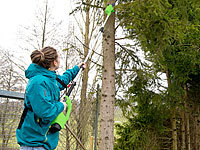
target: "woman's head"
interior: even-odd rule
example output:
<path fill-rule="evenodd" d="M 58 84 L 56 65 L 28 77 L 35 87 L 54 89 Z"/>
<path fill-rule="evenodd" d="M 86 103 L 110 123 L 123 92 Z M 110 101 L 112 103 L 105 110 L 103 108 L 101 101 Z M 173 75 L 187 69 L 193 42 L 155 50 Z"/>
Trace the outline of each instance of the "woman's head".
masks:
<path fill-rule="evenodd" d="M 37 50 L 33 51 L 30 57 L 31 57 L 32 63 L 38 64 L 39 65 L 47 69 L 54 70 L 58 69 L 59 67 L 60 62 L 58 53 L 57 53 L 56 49 L 55 49 L 52 47 L 46 47 L 40 50 Z"/>

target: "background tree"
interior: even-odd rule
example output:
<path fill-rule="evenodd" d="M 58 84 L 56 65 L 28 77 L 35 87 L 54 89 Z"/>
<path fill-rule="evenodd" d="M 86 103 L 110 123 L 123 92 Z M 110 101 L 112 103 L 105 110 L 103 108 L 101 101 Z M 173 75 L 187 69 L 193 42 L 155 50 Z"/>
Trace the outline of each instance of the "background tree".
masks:
<path fill-rule="evenodd" d="M 63 60 L 65 60 L 65 54 L 62 50 L 66 48 L 67 30 L 67 26 L 65 31 L 63 28 L 64 24 L 64 17 L 63 20 L 59 20 L 55 18 L 55 14 L 53 12 L 53 8 L 52 1 L 47 0 L 43 0 L 40 5 L 38 3 L 38 6 L 35 11 L 35 18 L 33 18 L 34 22 L 33 24 L 26 26 L 21 26 L 21 27 L 18 32 L 19 45 L 20 49 L 19 54 L 16 59 L 18 59 L 19 63 L 20 64 L 24 64 L 25 68 L 31 63 L 30 59 L 27 59 L 30 61 L 24 61 L 24 57 L 29 57 L 31 52 L 36 49 L 40 49 L 46 46 L 51 46 L 57 49 L 60 54 L 61 60 L 61 65 L 60 70 L 59 68 L 58 72 L 65 70 L 65 61 L 62 61 Z"/>
<path fill-rule="evenodd" d="M 23 46 L 25 46 L 20 48 L 23 49 L 31 51 L 29 50 L 31 49 L 40 49 L 46 46 L 48 46 L 50 45 L 57 48 L 61 48 L 58 46 L 61 46 L 63 41 L 64 35 L 68 32 L 62 30 L 62 25 L 64 21 L 64 19 L 62 20 L 58 20 L 56 19 L 54 14 L 53 13 L 53 7 L 51 1 L 47 0 L 43 0 L 42 3 L 42 5 L 38 5 L 37 10 L 35 10 L 35 13 L 34 24 L 27 26 L 23 27 L 23 25 L 19 31 L 19 37 L 23 43 Z"/>
<path fill-rule="evenodd" d="M 177 149 L 186 142 L 186 149 L 198 148 L 198 144 L 190 144 L 190 138 L 195 139 L 198 135 L 197 130 L 194 130 L 194 124 L 199 124 L 190 121 L 193 116 L 192 114 L 188 112 L 191 108 L 187 107 L 192 104 L 191 97 L 184 96 L 187 89 L 193 91 L 188 87 L 188 83 L 196 78 L 192 78 L 193 74 L 198 74 L 199 62 L 199 53 L 198 49 L 199 41 L 198 39 L 199 31 L 198 25 L 199 21 L 199 11 L 198 1 L 194 0 L 195 1 L 131 1 L 120 1 L 121 5 L 118 6 L 119 10 L 118 16 L 121 21 L 121 24 L 127 32 L 133 39 L 137 39 L 138 44 L 145 53 L 147 59 L 152 62 L 151 67 L 155 70 L 154 74 L 161 73 L 165 73 L 167 77 L 168 85 L 165 99 L 165 103 L 169 105 L 169 109 L 171 113 L 171 117 L 172 141 L 172 149 Z M 179 135 L 180 129 L 176 119 L 180 117 L 180 111 L 182 111 L 186 112 L 186 121 L 182 121 L 183 127 L 185 122 L 186 124 L 187 140 L 184 142 L 184 130 L 182 130 L 182 139 Z M 187 88 L 183 88 L 185 84 Z M 187 97 L 187 100 L 182 98 Z M 181 105 L 181 103 L 185 104 L 187 105 Z M 196 102 L 195 105 L 199 105 Z"/>
<path fill-rule="evenodd" d="M 80 139 L 85 146 L 89 140 L 89 134 L 93 134 L 89 132 L 89 131 L 92 126 L 94 121 L 90 120 L 94 117 L 90 115 L 93 114 L 91 110 L 94 108 L 94 98 L 91 93 L 94 93 L 97 82 L 97 76 L 99 73 L 99 66 L 102 62 L 101 54 L 101 50 L 99 46 L 101 42 L 100 37 L 96 37 L 99 32 L 100 26 L 102 23 L 101 18 L 102 20 L 102 11 L 100 7 L 102 4 L 102 2 L 95 0 L 85 0 L 87 1 L 82 1 L 76 2 L 76 6 L 74 10 L 73 10 L 71 14 L 73 15 L 76 23 L 77 26 L 78 24 L 79 31 L 74 33 L 78 35 L 75 38 L 78 43 L 76 46 L 71 43 L 70 46 L 75 47 L 79 54 L 81 59 L 84 60 L 88 54 L 88 52 L 92 50 L 91 59 L 90 57 L 87 63 L 87 67 L 83 72 L 81 87 L 80 101 L 79 114 L 78 123 L 78 127 L 77 131 L 78 131 L 80 135 Z"/>
<path fill-rule="evenodd" d="M 13 55 L 9 54 L 9 51 L 3 50 L 1 50 L 0 55 L 0 66 L 1 70 L 0 75 L 0 86 L 1 90 L 13 91 L 17 91 L 20 92 L 24 91 L 24 86 L 23 86 L 26 82 L 20 74 L 19 72 L 20 72 L 19 66 L 18 66 L 13 63 L 13 59 L 14 59 Z M 19 103 L 18 101 L 16 102 L 11 99 L 6 98 L 2 100 L 1 99 L 0 110 L 1 114 L 0 123 L 1 121 L 0 128 L 0 132 L 2 136 L 1 139 L 2 140 L 1 147 L 2 149 L 6 149 L 9 147 L 9 143 L 13 136 L 15 136 L 15 128 L 18 123 L 17 116 L 19 114 L 17 110 L 16 112 L 13 107 L 10 107 L 15 103 Z"/>

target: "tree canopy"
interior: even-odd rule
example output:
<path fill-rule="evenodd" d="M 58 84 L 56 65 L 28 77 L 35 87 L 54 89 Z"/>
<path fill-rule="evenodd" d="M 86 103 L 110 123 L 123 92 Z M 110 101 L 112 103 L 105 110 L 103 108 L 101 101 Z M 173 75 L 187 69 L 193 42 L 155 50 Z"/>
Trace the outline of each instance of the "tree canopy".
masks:
<path fill-rule="evenodd" d="M 200 30 L 199 26 L 200 22 L 200 2 L 196 0 L 187 1 L 187 0 L 138 0 L 127 0 L 125 1 L 121 0 L 116 8 L 118 11 L 117 16 L 124 31 L 129 39 L 136 40 L 138 45 L 145 54 L 145 58 L 150 62 L 148 68 L 143 68 L 142 71 L 137 71 L 137 75 L 133 82 L 130 83 L 131 85 L 127 92 L 127 96 L 123 100 L 119 100 L 118 104 L 126 111 L 123 112 L 131 112 L 131 114 L 136 114 L 135 116 L 128 114 L 129 122 L 123 125 L 118 125 L 118 130 L 121 137 L 117 141 L 118 145 L 120 145 L 120 140 L 124 141 L 125 135 L 138 131 L 139 134 L 134 134 L 144 139 L 148 134 L 141 135 L 141 132 L 150 131 L 158 133 L 160 127 L 166 128 L 171 126 L 166 121 L 170 122 L 169 114 L 175 111 L 176 118 L 181 110 L 187 110 L 184 104 L 189 102 L 182 98 L 186 96 L 186 89 L 189 88 L 189 83 L 198 84 L 200 59 L 199 44 L 200 46 Z M 155 93 L 152 89 L 159 85 L 156 81 L 159 76 L 157 75 L 165 73 L 167 77 L 167 85 L 166 90 L 160 91 Z M 135 128 L 126 134 L 119 129 L 125 130 L 126 127 L 130 129 L 134 127 Z M 137 145 L 139 143 L 132 139 L 132 142 L 135 141 L 133 145 L 138 148 Z M 139 122 L 142 128 L 135 127 Z M 158 149 L 159 142 L 153 144 L 156 144 Z M 161 134 L 159 132 L 159 139 L 161 138 Z M 164 133 L 166 137 L 166 129 Z M 146 140 L 147 147 L 149 147 Z M 139 117 L 142 120 L 138 120 Z M 155 127 L 152 131 L 152 127 Z"/>

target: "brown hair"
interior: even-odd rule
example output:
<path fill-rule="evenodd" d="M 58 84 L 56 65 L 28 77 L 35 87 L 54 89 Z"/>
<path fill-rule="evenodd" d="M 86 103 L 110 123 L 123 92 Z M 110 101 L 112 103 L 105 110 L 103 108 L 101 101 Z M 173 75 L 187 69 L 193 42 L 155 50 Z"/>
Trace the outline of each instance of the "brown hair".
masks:
<path fill-rule="evenodd" d="M 56 49 L 55 49 L 52 47 L 46 47 L 40 50 L 37 50 L 33 51 L 30 57 L 31 57 L 32 64 L 33 63 L 34 63 L 43 67 L 47 69 L 51 68 L 50 67 L 51 62 L 52 62 L 57 59 L 58 55 Z"/>

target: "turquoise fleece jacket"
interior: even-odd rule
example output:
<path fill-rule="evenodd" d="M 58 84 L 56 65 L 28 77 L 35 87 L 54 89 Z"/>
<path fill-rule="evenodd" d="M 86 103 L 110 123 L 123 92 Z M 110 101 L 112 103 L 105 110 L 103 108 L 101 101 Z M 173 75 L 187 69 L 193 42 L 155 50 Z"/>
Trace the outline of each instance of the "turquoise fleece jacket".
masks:
<path fill-rule="evenodd" d="M 48 132 L 50 126 L 52 121 L 64 110 L 64 105 L 60 101 L 60 91 L 65 88 L 56 80 L 56 76 L 61 80 L 67 85 L 68 85 L 71 80 L 75 78 L 75 77 L 79 71 L 79 67 L 77 65 L 72 69 L 67 70 L 61 75 L 57 75 L 55 71 L 50 71 L 36 64 L 32 63 L 25 72 L 25 76 L 29 79 L 26 89 L 25 96 L 25 100 L 24 102 L 27 107 L 32 107 L 32 111 L 28 110 L 27 114 L 21 127 L 22 128 L 16 130 L 17 141 L 20 146 L 30 146 L 35 147 L 42 146 L 49 150 L 55 149 L 57 147 L 59 138 L 59 132 L 53 133 Z"/>

